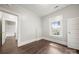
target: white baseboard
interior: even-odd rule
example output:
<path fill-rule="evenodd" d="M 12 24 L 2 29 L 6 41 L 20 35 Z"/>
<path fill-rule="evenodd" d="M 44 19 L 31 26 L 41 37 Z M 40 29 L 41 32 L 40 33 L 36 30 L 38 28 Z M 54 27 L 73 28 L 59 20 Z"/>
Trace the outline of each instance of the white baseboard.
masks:
<path fill-rule="evenodd" d="M 59 40 L 61 41 L 57 41 L 46 37 L 39 37 L 41 38 L 37 38 L 26 41 L 22 42 L 18 42 L 18 47 L 25 45 L 32 42 L 37 41 L 43 39 L 48 40 L 54 42 L 61 44 L 66 45 L 66 42 Z"/>
<path fill-rule="evenodd" d="M 41 37 L 39 38 L 37 38 L 29 40 L 28 41 L 18 42 L 18 47 L 25 45 L 32 42 L 37 41 L 41 39 Z"/>
<path fill-rule="evenodd" d="M 64 40 L 60 40 L 58 41 L 54 39 L 51 39 L 46 37 L 42 37 L 42 39 L 48 40 L 54 42 L 65 45 L 67 45 L 67 44 Z"/>

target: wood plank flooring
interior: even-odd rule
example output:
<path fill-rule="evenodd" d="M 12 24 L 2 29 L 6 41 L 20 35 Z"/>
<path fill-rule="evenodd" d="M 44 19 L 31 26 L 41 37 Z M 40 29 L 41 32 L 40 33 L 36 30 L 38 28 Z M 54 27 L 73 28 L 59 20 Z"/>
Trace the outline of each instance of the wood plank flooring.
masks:
<path fill-rule="evenodd" d="M 9 37 L 11 38 L 7 38 L 5 43 L 2 47 L 0 51 L 1 54 L 76 54 L 77 53 L 76 50 L 68 48 L 68 47 L 55 43 L 44 39 L 42 39 L 38 41 L 32 42 L 23 46 L 19 47 L 17 47 L 17 43 L 14 37 Z"/>

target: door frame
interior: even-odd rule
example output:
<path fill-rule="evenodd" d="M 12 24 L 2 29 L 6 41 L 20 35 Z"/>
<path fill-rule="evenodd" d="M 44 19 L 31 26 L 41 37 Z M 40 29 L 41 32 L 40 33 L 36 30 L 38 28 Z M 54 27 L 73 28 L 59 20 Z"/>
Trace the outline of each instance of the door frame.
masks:
<path fill-rule="evenodd" d="M 70 47 L 68 43 L 68 33 L 69 35 L 68 30 L 68 21 L 71 19 L 75 19 L 79 18 L 79 17 L 73 17 L 75 18 L 71 18 L 67 19 L 67 47 L 71 48 L 72 49 L 79 50 L 79 49 Z"/>
<path fill-rule="evenodd" d="M 2 12 L 7 13 L 13 15 L 17 17 L 17 28 L 16 33 L 17 31 L 16 38 L 18 40 L 19 40 L 19 38 L 18 34 L 19 36 L 18 31 L 18 24 L 19 16 L 16 14 L 5 9 L 6 10 L 0 10 Z M 3 22 L 3 14 L 1 18 L 2 20 Z M 18 43 L 18 41 L 16 42 Z M 3 32 L 2 33 L 3 35 Z M 2 38 L 2 40 L 3 40 L 3 39 Z M 2 43 L 2 45 L 3 45 L 3 44 Z"/>

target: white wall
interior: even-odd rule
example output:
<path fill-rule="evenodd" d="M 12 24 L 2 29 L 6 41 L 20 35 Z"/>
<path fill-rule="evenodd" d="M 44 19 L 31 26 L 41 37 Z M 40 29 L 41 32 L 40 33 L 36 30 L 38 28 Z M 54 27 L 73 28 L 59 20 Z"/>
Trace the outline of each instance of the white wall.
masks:
<path fill-rule="evenodd" d="M 9 21 L 5 21 L 5 25 L 6 23 L 5 27 L 6 37 L 11 36 L 15 36 L 16 33 L 17 35 L 16 30 L 16 22 Z"/>
<path fill-rule="evenodd" d="M 16 6 L 9 7 L 6 5 L 0 5 L 0 10 L 6 10 L 7 11 L 18 15 L 18 23 L 17 21 L 18 25 L 17 31 L 18 35 L 18 39 L 17 37 L 18 41 L 18 46 L 20 46 L 28 43 L 35 40 L 39 40 L 36 38 L 40 38 L 41 36 L 47 38 L 49 40 L 54 41 L 59 43 L 64 44 L 66 45 L 67 37 L 67 23 L 66 25 L 67 19 L 77 17 L 79 17 L 79 5 L 70 5 L 70 6 L 55 12 L 49 15 L 42 18 L 41 17 L 41 21 L 40 19 L 36 14 L 31 11 L 27 9 L 22 8 L 19 6 L 20 7 Z M 64 16 L 63 21 L 64 25 L 63 23 L 63 38 L 60 38 L 49 36 L 49 22 L 48 18 L 56 16 L 58 16 L 59 15 L 63 15 Z M 42 30 L 42 36 L 41 33 L 41 28 Z M 41 23 L 42 21 L 42 24 Z M 42 26 L 42 29 L 41 27 Z"/>
<path fill-rule="evenodd" d="M 67 19 L 72 18 L 79 17 L 79 5 L 71 5 L 65 8 L 50 14 L 44 17 L 42 17 L 42 26 L 43 24 L 42 29 L 42 35 L 43 37 L 48 39 L 49 40 L 60 43 L 66 45 L 67 43 Z M 49 29 L 49 18 L 52 18 L 56 16 L 60 16 L 58 15 L 63 15 L 63 37 L 62 38 L 54 37 L 50 36 L 49 33 L 50 32 Z"/>
<path fill-rule="evenodd" d="M 28 43 L 36 40 L 39 38 L 40 38 L 41 34 L 41 28 L 40 24 L 41 26 L 40 19 L 40 18 L 36 16 L 36 15 L 29 11 L 25 12 L 27 13 L 24 12 L 23 14 L 25 15 L 22 16 L 21 25 L 20 24 L 21 28 L 21 41 L 20 39 L 21 43 L 20 44 Z"/>
<path fill-rule="evenodd" d="M 28 43 L 35 40 L 39 40 L 38 39 L 36 39 L 41 37 L 41 27 L 40 18 L 35 14 L 31 11 L 30 10 L 19 7 L 15 6 L 11 7 L 9 7 L 6 5 L 0 5 L 0 10 L 4 10 L 18 15 L 18 22 L 17 20 L 18 26 L 17 30 L 18 36 L 18 46 L 20 46 Z"/>
<path fill-rule="evenodd" d="M 2 21 L 0 19 L 0 44 L 2 40 L 1 41 L 2 37 Z"/>
<path fill-rule="evenodd" d="M 1 16 L 2 16 L 0 11 L 0 34 L 1 36 L 2 29 L 2 25 Z"/>

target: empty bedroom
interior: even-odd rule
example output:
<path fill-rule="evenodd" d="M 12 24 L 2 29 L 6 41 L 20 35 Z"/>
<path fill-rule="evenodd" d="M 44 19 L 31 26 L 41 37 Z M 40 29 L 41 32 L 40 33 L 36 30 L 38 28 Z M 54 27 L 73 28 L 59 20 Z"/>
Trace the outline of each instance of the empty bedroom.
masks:
<path fill-rule="evenodd" d="M 0 54 L 78 54 L 79 52 L 79 4 L 0 4 Z"/>

